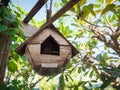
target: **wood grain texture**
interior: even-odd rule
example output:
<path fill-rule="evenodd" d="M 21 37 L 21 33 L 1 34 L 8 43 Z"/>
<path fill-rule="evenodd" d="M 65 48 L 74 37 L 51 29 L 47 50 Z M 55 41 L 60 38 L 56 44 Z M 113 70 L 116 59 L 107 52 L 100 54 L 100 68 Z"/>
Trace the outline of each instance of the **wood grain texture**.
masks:
<path fill-rule="evenodd" d="M 22 26 L 23 27 L 20 27 L 22 31 L 23 31 L 25 36 L 28 37 L 30 37 L 39 30 L 39 29 L 29 24 L 27 24 L 23 22 L 21 22 Z"/>
<path fill-rule="evenodd" d="M 11 41 L 9 36 L 5 34 L 0 33 L 0 47 L 1 45 L 0 50 L 0 84 L 3 83 L 5 73 L 8 59 L 10 46 Z"/>
<path fill-rule="evenodd" d="M 41 34 L 40 32 L 39 35 L 38 35 L 29 42 L 34 43 L 41 43 L 47 38 L 50 36 L 51 36 L 57 41 L 59 45 L 69 45 L 69 43 L 59 34 L 52 29 L 48 28 L 46 30 L 45 28 L 42 32 L 41 30 Z"/>

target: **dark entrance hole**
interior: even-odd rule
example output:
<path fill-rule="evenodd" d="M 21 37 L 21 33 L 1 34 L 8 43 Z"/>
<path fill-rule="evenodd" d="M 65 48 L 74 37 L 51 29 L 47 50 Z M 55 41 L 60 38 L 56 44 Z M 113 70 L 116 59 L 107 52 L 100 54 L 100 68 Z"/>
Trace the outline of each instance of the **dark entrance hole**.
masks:
<path fill-rule="evenodd" d="M 41 54 L 55 55 L 59 55 L 60 50 L 59 49 L 59 45 L 52 36 L 49 36 L 41 45 Z"/>

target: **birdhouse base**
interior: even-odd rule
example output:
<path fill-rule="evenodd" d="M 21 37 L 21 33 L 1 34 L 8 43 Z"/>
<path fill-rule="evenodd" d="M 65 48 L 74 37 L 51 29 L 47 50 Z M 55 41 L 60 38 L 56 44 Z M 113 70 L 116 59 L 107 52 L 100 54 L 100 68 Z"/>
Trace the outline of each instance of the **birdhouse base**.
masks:
<path fill-rule="evenodd" d="M 62 72 L 63 70 L 64 72 L 64 69 L 59 67 L 60 68 L 55 68 L 51 67 L 51 68 L 44 67 L 44 68 L 40 66 L 35 67 L 33 68 L 39 75 L 48 76 L 52 75 L 56 75 Z"/>

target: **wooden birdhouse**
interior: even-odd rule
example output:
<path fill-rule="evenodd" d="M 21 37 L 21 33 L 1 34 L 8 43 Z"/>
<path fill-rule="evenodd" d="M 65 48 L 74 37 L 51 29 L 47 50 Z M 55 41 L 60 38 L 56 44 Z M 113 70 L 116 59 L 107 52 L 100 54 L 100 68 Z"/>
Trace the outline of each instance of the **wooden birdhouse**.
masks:
<path fill-rule="evenodd" d="M 67 65 L 71 58 L 77 54 L 78 54 L 78 52 L 74 46 L 62 35 L 52 23 L 54 21 L 64 13 L 78 2 L 80 1 L 78 0 L 69 0 L 71 1 L 67 4 L 59 11 L 52 17 L 51 18 L 52 4 L 52 0 L 51 0 L 50 4 L 50 8 L 48 10 L 47 6 L 47 2 L 45 2 L 46 4 L 47 17 L 47 21 L 36 33 L 31 36 L 23 43 L 18 47 L 16 48 L 16 52 L 21 55 L 26 54 L 27 59 L 29 62 L 31 66 L 38 74 L 46 76 L 50 75 L 54 75 L 59 73 L 64 70 L 65 70 L 65 66 Z M 34 6 L 32 10 L 28 15 L 23 21 L 23 22 L 27 23 L 30 19 L 35 13 L 37 11 L 36 8 L 41 8 L 38 6 L 42 4 L 40 3 L 44 3 L 40 0 L 39 0 L 35 7 Z M 32 30 L 35 28 L 25 26 L 25 32 L 27 32 L 27 35 L 30 31 L 33 32 L 36 30 Z M 27 25 L 29 26 L 28 23 Z"/>
<path fill-rule="evenodd" d="M 21 55 L 26 54 L 27 59 L 32 67 L 38 74 L 43 75 L 52 75 L 60 73 L 60 71 L 63 71 L 66 65 L 72 57 L 79 53 L 78 52 L 74 46 L 57 30 L 52 24 L 50 28 L 46 27 L 48 26 L 42 28 L 29 38 L 23 43 L 18 47 L 17 46 L 16 52 Z"/>

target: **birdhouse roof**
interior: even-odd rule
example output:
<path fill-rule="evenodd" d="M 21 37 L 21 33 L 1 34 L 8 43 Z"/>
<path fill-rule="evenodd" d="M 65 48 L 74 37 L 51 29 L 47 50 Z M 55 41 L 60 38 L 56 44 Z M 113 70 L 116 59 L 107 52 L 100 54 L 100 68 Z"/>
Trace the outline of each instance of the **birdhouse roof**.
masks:
<path fill-rule="evenodd" d="M 62 36 L 62 38 L 66 40 L 66 42 L 68 42 L 72 48 L 72 56 L 74 56 L 79 53 L 77 49 L 64 37 L 57 29 L 53 24 L 49 27 L 48 25 L 50 24 L 45 24 L 47 25 L 42 26 L 37 32 L 30 37 L 28 39 L 15 49 L 15 50 L 19 55 L 23 55 L 25 53 L 25 49 L 27 44 L 28 43 L 42 32 L 44 29 L 49 28 L 53 29 L 53 30 L 61 36 Z"/>

